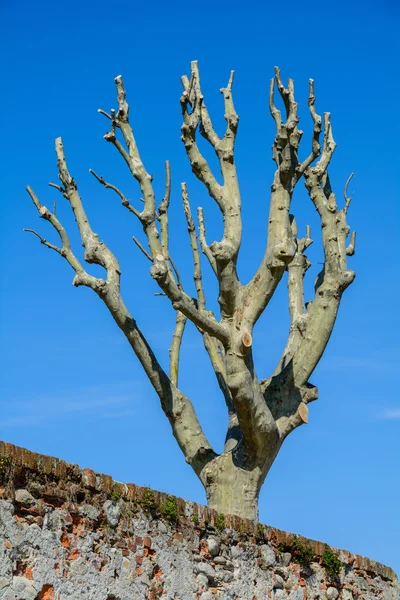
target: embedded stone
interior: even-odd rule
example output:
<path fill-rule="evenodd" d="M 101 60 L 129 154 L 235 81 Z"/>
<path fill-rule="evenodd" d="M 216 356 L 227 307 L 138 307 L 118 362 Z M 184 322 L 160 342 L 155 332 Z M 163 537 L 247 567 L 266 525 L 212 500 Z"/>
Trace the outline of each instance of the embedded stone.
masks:
<path fill-rule="evenodd" d="M 104 503 L 103 507 L 108 523 L 113 527 L 117 527 L 121 514 L 121 508 L 119 504 L 116 504 L 110 500 L 108 500 Z"/>
<path fill-rule="evenodd" d="M 207 541 L 209 553 L 213 557 L 218 555 L 220 548 L 220 542 L 217 538 L 213 537 L 209 537 Z"/>
<path fill-rule="evenodd" d="M 198 573 L 202 573 L 207 577 L 209 581 L 213 581 L 216 576 L 216 572 L 213 567 L 209 564 L 204 562 L 196 564 L 196 568 Z"/>
<path fill-rule="evenodd" d="M 234 574 L 230 571 L 224 571 L 221 575 L 220 577 L 223 582 L 226 583 L 230 583 L 234 578 Z"/>
<path fill-rule="evenodd" d="M 18 504 L 29 507 L 35 504 L 36 502 L 35 498 L 31 495 L 29 491 L 25 489 L 17 489 L 15 492 L 15 499 Z"/>
<path fill-rule="evenodd" d="M 201 588 L 207 585 L 208 585 L 208 579 L 206 575 L 202 573 L 199 573 L 196 578 L 196 579 L 198 583 Z"/>
<path fill-rule="evenodd" d="M 284 587 L 284 581 L 282 577 L 280 575 L 276 574 L 275 573 L 275 577 L 274 588 L 279 589 L 283 589 Z"/>
<path fill-rule="evenodd" d="M 269 546 L 265 544 L 263 544 L 260 548 L 261 552 L 261 556 L 263 561 L 264 566 L 268 567 L 272 567 L 276 562 L 276 556 L 274 550 Z"/>
<path fill-rule="evenodd" d="M 80 516 L 83 516 L 88 518 L 94 521 L 97 521 L 99 517 L 99 510 L 93 506 L 88 504 L 84 504 L 78 508 L 78 512 Z"/>
<path fill-rule="evenodd" d="M 233 559 L 238 558 L 242 553 L 243 555 L 243 550 L 241 547 L 237 546 L 233 546 L 231 549 L 231 554 Z"/>

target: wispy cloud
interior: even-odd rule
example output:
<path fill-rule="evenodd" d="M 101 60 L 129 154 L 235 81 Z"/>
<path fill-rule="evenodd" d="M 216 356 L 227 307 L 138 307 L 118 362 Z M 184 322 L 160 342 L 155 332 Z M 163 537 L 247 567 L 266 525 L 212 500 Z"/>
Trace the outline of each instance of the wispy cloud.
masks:
<path fill-rule="evenodd" d="M 129 381 L 110 384 L 78 387 L 50 395 L 41 395 L 28 401 L 24 400 L 9 402 L 5 401 L 1 402 L 3 415 L 0 426 L 9 428 L 45 425 L 55 420 L 72 418 L 79 413 L 81 419 L 90 418 L 95 414 L 97 418 L 122 418 L 131 415 L 135 412 L 134 404 L 143 395 L 140 382 Z"/>
<path fill-rule="evenodd" d="M 380 416 L 382 419 L 389 420 L 393 420 L 400 419 L 400 408 L 396 408 L 394 409 L 386 409 L 382 412 Z"/>
<path fill-rule="evenodd" d="M 44 417 L 38 417 L 38 415 L 17 415 L 13 416 L 7 417 L 1 420 L 1 427 L 16 427 L 33 426 L 38 424 Z"/>
<path fill-rule="evenodd" d="M 320 366 L 320 371 L 352 370 L 366 370 L 378 372 L 392 371 L 397 361 L 396 354 L 394 353 L 383 353 L 383 352 L 368 356 L 357 356 L 345 355 L 327 356 Z"/>

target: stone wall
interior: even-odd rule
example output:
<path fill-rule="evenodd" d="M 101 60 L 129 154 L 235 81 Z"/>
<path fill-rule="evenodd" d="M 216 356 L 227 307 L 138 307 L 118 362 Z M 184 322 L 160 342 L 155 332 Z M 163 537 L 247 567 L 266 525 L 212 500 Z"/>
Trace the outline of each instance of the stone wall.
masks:
<path fill-rule="evenodd" d="M 138 486 L 114 482 L 111 478 L 57 459 L 40 455 L 0 442 L 0 599 L 5 600 L 65 600 L 69 599 L 102 600 L 168 599 L 183 600 L 257 600 L 275 598 L 294 600 L 399 600 L 400 593 L 395 573 L 388 567 L 345 551 L 332 549 L 321 543 L 292 535 L 264 525 L 256 525 L 246 520 L 220 515 L 202 506 Z"/>

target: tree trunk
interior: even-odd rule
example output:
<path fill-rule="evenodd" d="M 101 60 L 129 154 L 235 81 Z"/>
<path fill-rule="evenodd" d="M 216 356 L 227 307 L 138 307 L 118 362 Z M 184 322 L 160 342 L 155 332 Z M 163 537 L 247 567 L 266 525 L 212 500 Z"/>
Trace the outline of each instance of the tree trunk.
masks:
<path fill-rule="evenodd" d="M 258 520 L 258 498 L 260 489 L 265 477 L 265 475 L 260 467 L 241 466 L 234 464 L 234 452 L 220 455 L 210 462 L 205 468 L 201 478 L 206 491 L 207 499 L 209 508 L 216 510 L 219 514 L 227 514 L 236 515 L 256 521 Z"/>

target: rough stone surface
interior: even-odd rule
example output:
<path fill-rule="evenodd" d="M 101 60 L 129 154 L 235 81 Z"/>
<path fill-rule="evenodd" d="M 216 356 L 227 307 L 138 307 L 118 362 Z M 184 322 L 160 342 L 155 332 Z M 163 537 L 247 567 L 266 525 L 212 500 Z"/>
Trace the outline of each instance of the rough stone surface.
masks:
<path fill-rule="evenodd" d="M 227 515 L 221 524 L 221 516 L 208 508 L 168 496 L 168 511 L 163 511 L 167 495 L 128 484 L 117 483 L 107 476 L 0 442 L 0 600 L 157 600 L 264 600 L 278 598 L 289 600 L 400 600 L 400 593 L 396 576 L 391 569 L 373 561 L 341 550 L 330 549 L 324 544 Z M 330 572 L 326 563 L 329 552 L 336 559 L 337 574 Z M 307 550 L 307 563 L 301 556 L 301 548 Z M 177 510 L 171 512 L 171 500 Z"/>

